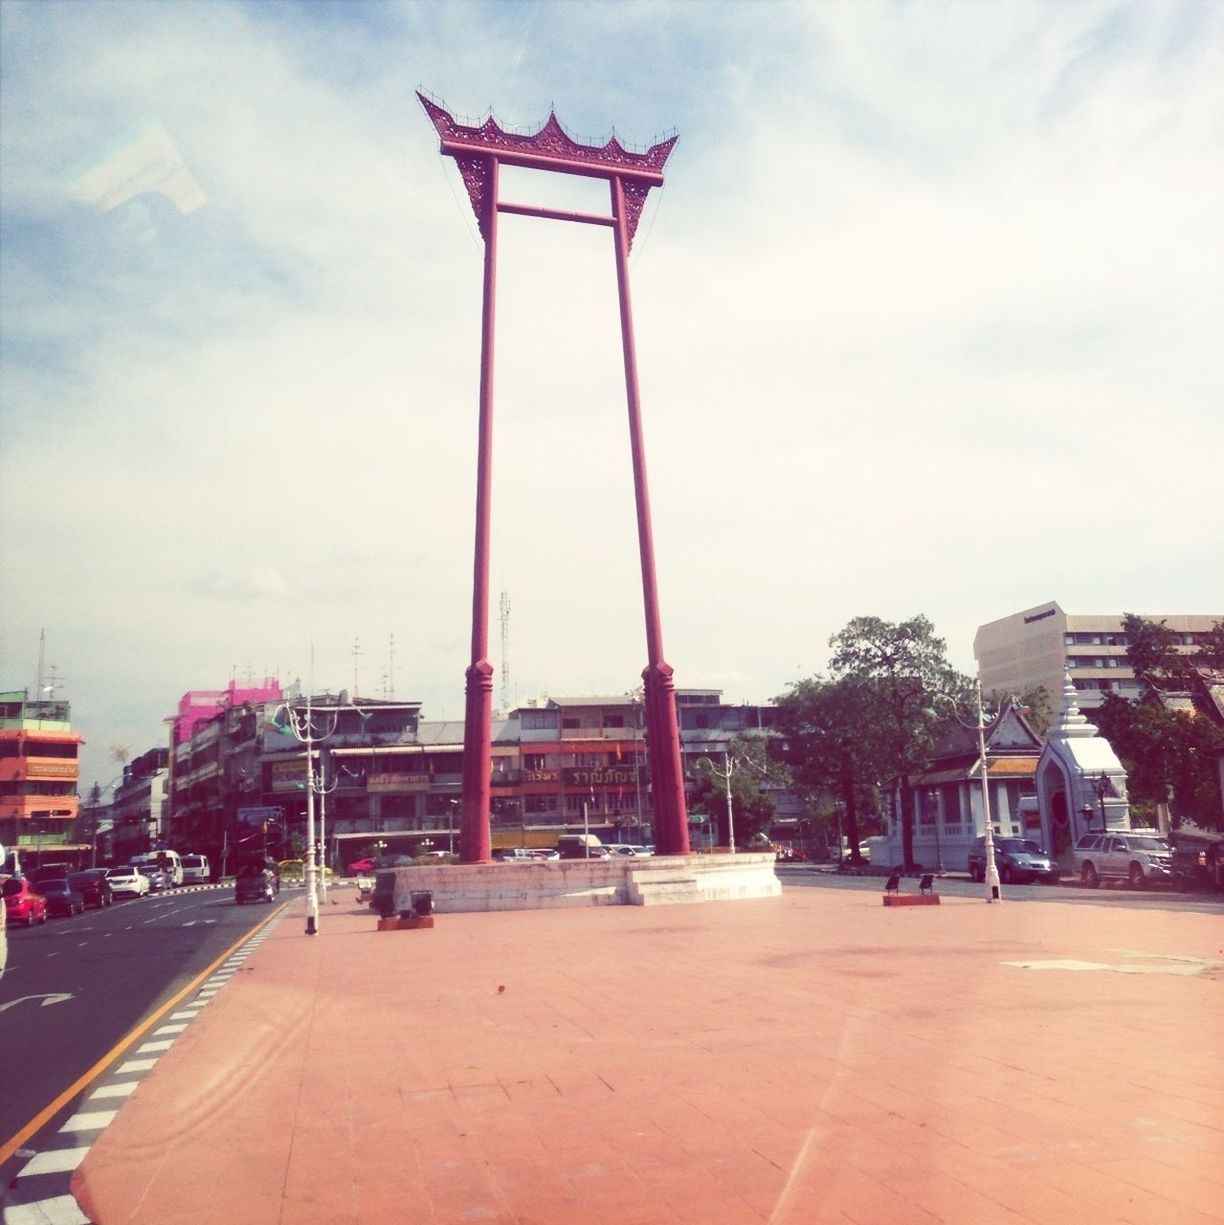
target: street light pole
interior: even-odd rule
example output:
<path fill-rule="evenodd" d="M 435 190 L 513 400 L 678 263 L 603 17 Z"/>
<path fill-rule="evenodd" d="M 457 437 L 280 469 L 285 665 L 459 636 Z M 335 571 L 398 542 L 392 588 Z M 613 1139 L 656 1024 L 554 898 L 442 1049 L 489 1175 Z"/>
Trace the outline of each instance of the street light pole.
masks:
<path fill-rule="evenodd" d="M 986 752 L 984 736 L 985 720 L 982 703 L 980 678 L 975 678 L 975 698 L 977 713 L 977 732 L 980 774 L 985 827 L 984 832 L 986 901 L 990 903 L 1001 899 L 1000 880 L 996 864 L 992 817 L 990 803 Z"/>
<path fill-rule="evenodd" d="M 304 716 L 290 704 L 285 704 L 290 730 L 296 739 L 306 746 L 306 785 L 307 791 L 306 814 L 307 819 L 305 876 L 306 898 L 306 919 L 305 934 L 312 935 L 317 934 L 319 915 L 319 897 L 316 872 L 316 844 L 314 798 L 316 787 L 313 756 L 315 740 L 325 740 L 335 731 L 339 716 L 338 709 L 332 712 L 331 724 L 316 731 L 312 706 L 312 695 L 308 690 Z"/>
<path fill-rule="evenodd" d="M 947 694 L 937 694 L 936 698 L 946 701 L 956 722 L 967 729 L 971 727 L 976 731 L 978 756 L 977 767 L 980 775 L 984 828 L 984 841 L 985 863 L 984 880 L 986 888 L 986 899 L 988 903 L 1001 900 L 1000 880 L 996 863 L 993 826 L 990 804 L 986 749 L 984 733 L 986 724 L 982 701 L 980 678 L 975 678 L 974 687 L 976 714 L 976 725 L 969 725 L 959 714 L 957 699 Z"/>
<path fill-rule="evenodd" d="M 709 766 L 711 773 L 723 779 L 725 787 L 725 799 L 727 808 L 729 843 L 729 853 L 736 853 L 732 795 L 730 783 L 731 777 L 735 769 L 736 763 L 731 753 L 724 753 L 724 768 L 720 771 L 709 757 L 700 758 Z"/>
<path fill-rule="evenodd" d="M 326 821 L 326 797 L 338 788 L 338 778 L 333 777 L 331 785 L 327 785 L 324 753 L 320 750 L 319 763 L 319 770 L 314 782 L 320 801 L 318 841 L 321 853 L 322 863 L 316 857 L 316 889 L 319 905 L 325 905 L 327 898 L 326 868 L 327 864 Z"/>

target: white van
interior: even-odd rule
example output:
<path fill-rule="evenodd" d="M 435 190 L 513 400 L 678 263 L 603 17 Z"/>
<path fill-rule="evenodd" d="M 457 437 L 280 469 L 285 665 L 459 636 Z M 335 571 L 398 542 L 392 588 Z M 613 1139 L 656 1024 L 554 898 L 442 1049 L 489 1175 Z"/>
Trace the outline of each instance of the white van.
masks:
<path fill-rule="evenodd" d="M 181 861 L 183 884 L 200 883 L 207 883 L 210 878 L 210 865 L 207 857 L 201 854 L 192 854 L 182 856 Z"/>

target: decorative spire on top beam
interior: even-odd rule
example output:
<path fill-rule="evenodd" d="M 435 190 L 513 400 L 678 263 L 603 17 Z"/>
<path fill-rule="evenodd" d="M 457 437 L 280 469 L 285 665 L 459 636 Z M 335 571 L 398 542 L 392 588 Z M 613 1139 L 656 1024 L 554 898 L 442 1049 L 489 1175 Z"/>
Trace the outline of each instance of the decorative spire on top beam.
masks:
<path fill-rule="evenodd" d="M 527 135 L 505 131 L 491 114 L 478 126 L 462 124 L 420 89 L 416 94 L 440 137 L 442 154 L 455 157 L 483 237 L 487 238 L 488 209 L 494 206 L 487 189 L 494 160 L 516 166 L 622 181 L 624 191 L 627 235 L 630 246 L 649 190 L 663 184 L 663 167 L 679 136 L 675 134 L 641 152 L 625 148 L 614 134 L 603 146 L 585 145 L 568 136 L 552 110 L 541 130 Z"/>

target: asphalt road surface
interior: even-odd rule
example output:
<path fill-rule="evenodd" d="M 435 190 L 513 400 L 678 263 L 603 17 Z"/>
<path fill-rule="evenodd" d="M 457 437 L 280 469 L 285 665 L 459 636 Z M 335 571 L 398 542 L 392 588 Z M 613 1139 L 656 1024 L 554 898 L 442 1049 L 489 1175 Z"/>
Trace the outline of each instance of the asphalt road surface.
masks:
<path fill-rule="evenodd" d="M 264 905 L 236 906 L 231 889 L 207 888 L 124 901 L 71 918 L 53 918 L 31 929 L 9 927 L 9 962 L 0 982 L 0 1058 L 4 1063 L 0 1099 L 0 1155 L 4 1155 L 22 1130 L 114 1048 L 137 1025 L 196 978 L 275 909 Z M 57 1129 L 89 1088 L 85 1084 L 0 1164 L 0 1188 L 6 1187 L 23 1160 L 22 1151 L 40 1148 L 40 1137 Z M 282 892 L 280 901 L 303 897 L 299 890 Z"/>

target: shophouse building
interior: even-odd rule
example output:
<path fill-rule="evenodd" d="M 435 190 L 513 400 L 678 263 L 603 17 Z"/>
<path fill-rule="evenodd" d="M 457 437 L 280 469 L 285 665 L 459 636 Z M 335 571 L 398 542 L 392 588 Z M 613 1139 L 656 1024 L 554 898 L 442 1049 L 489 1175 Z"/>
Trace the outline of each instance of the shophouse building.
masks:
<path fill-rule="evenodd" d="M 316 827 L 330 865 L 343 869 L 352 849 L 378 843 L 399 851 L 450 850 L 458 846 L 463 746 L 462 722 L 423 720 L 420 703 L 361 698 L 354 703 L 346 693 L 313 695 L 310 704 L 310 769 L 305 734 L 306 697 L 295 686 L 273 701 L 244 701 L 192 722 L 192 730 L 172 751 L 172 814 L 165 824 L 165 842 L 181 853 L 202 852 L 222 863 L 252 850 L 278 855 L 300 854 L 306 838 L 307 780 L 314 780 Z M 552 846 L 560 833 L 588 830 L 605 840 L 647 843 L 651 840 L 650 773 L 640 698 L 632 694 L 537 698 L 494 720 L 492 730 L 491 830 L 493 846 Z M 700 757 L 723 758 L 737 735 L 769 734 L 774 708 L 725 704 L 718 690 L 677 691 L 682 757 L 688 774 Z M 777 797 L 779 822 L 795 824 L 798 814 L 794 798 L 783 792 Z M 711 833 L 697 821 L 693 843 L 701 846 Z"/>
<path fill-rule="evenodd" d="M 244 801 L 253 805 L 260 803 L 259 728 L 266 705 L 279 703 L 283 691 L 277 678 L 267 677 L 259 684 L 241 685 L 234 679 L 222 690 L 196 690 L 183 693 L 174 716 L 168 717 L 169 735 L 166 789 L 171 801 L 164 815 L 159 836 L 165 845 L 182 853 L 201 853 L 220 864 L 226 847 L 226 831 Z"/>
<path fill-rule="evenodd" d="M 71 728 L 69 703 L 64 700 L 31 700 L 26 689 L 0 693 L 0 845 L 15 849 L 23 860 L 36 859 L 47 853 L 75 857 L 84 849 L 70 842 L 69 835 L 78 812 L 79 750 L 84 739 Z"/>
<path fill-rule="evenodd" d="M 116 785 L 111 810 L 113 825 L 112 853 L 117 862 L 124 862 L 134 856 L 167 847 L 168 831 L 166 817 L 168 810 L 169 749 L 158 747 L 146 752 L 125 765 L 122 780 Z"/>
<path fill-rule="evenodd" d="M 1062 693 L 1065 675 L 1071 676 L 1081 708 L 1097 706 L 1110 691 L 1130 700 L 1140 697 L 1140 688 L 1128 659 L 1122 614 L 1069 614 L 1056 602 L 1048 602 L 978 627 L 973 644 L 983 691 L 1022 694 L 1039 685 L 1044 687 L 1053 713 Z M 1215 622 L 1224 620 L 1224 613 L 1206 615 L 1156 614 L 1148 619 L 1164 624 L 1179 637 L 1178 650 L 1191 654 Z"/>

